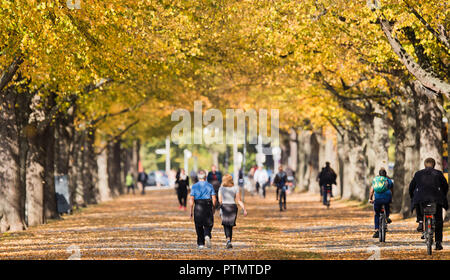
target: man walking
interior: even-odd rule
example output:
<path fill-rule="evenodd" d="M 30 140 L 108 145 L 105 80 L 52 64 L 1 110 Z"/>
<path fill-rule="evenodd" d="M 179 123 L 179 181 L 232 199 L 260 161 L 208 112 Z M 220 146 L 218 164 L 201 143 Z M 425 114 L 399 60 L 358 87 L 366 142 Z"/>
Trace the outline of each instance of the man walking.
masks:
<path fill-rule="evenodd" d="M 148 175 L 145 172 L 145 170 L 141 170 L 143 171 L 139 172 L 138 177 L 138 184 L 141 185 L 142 189 L 142 194 L 145 194 L 145 187 L 148 179 Z"/>
<path fill-rule="evenodd" d="M 436 203 L 435 224 L 435 230 L 436 250 L 442 250 L 443 230 L 443 208 L 447 210 L 448 206 L 447 194 L 448 190 L 448 183 L 441 171 L 434 169 L 435 165 L 435 160 L 432 158 L 427 158 L 424 162 L 425 168 L 415 173 L 413 178 L 409 186 L 409 192 L 412 203 L 412 209 L 416 209 L 417 221 L 419 224 L 418 231 L 423 232 L 423 222 L 424 218 L 423 209 L 424 205 L 428 203 Z"/>
<path fill-rule="evenodd" d="M 194 220 L 197 236 L 197 244 L 199 249 L 207 248 L 211 248 L 211 232 L 213 227 L 214 219 L 214 208 L 216 204 L 216 194 L 212 185 L 205 181 L 206 177 L 206 173 L 202 170 L 198 172 L 198 182 L 192 186 L 190 196 L 190 217 L 195 219 Z"/>
<path fill-rule="evenodd" d="M 212 165 L 211 170 L 208 174 L 207 177 L 207 182 L 211 184 L 212 185 L 214 189 L 216 194 L 217 194 L 220 187 L 222 183 L 222 174 L 219 170 L 218 172 L 216 165 Z"/>
<path fill-rule="evenodd" d="M 277 200 L 279 200 L 280 211 L 286 210 L 286 195 L 287 185 L 286 187 L 287 180 L 287 176 L 285 172 L 284 173 L 283 168 L 280 164 L 279 169 L 279 170 L 275 177 L 273 181 L 273 183 L 277 188 Z"/>

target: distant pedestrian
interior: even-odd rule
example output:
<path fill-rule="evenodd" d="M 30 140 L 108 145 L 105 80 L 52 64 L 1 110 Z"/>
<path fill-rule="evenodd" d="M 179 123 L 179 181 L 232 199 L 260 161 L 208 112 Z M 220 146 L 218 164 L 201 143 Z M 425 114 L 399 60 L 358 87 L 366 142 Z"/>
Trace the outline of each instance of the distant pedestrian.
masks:
<path fill-rule="evenodd" d="M 194 184 L 198 182 L 197 173 L 195 170 L 192 170 L 190 173 L 190 179 L 193 185 Z"/>
<path fill-rule="evenodd" d="M 131 188 L 134 195 L 135 193 L 135 187 L 133 175 L 130 173 L 128 173 L 126 177 L 127 195 L 129 192 Z"/>
<path fill-rule="evenodd" d="M 277 188 L 277 193 L 276 191 L 277 196 L 277 200 L 279 200 L 279 203 L 280 211 L 286 210 L 286 200 L 287 180 L 287 176 L 283 169 L 283 168 L 280 164 L 278 173 L 276 174 L 274 178 L 273 183 Z"/>
<path fill-rule="evenodd" d="M 218 170 L 217 169 L 216 165 L 212 165 L 211 170 L 208 174 L 207 177 L 207 182 L 211 184 L 213 187 L 216 194 L 217 194 L 222 183 L 222 173 Z M 218 204 L 217 207 L 219 206 Z"/>
<path fill-rule="evenodd" d="M 232 248 L 232 238 L 233 228 L 236 224 L 237 213 L 238 211 L 237 203 L 241 206 L 244 212 L 244 216 L 248 215 L 243 202 L 242 202 L 240 193 L 239 186 L 234 186 L 232 175 L 228 174 L 223 177 L 223 182 L 221 188 L 219 189 L 219 193 L 218 197 L 220 206 L 220 215 L 222 220 L 222 224 L 224 228 L 225 235 L 227 240 L 226 245 L 227 250 Z"/>
<path fill-rule="evenodd" d="M 256 183 L 256 191 L 258 195 L 261 192 L 259 191 L 261 188 L 262 192 L 262 195 L 265 199 L 266 193 L 266 187 L 269 182 L 269 177 L 267 171 L 261 166 L 259 166 L 255 172 L 254 175 L 254 179 Z"/>
<path fill-rule="evenodd" d="M 145 170 L 141 171 L 143 172 L 139 172 L 138 177 L 138 184 L 140 184 L 142 188 L 142 194 L 145 194 L 145 187 L 148 179 L 148 175 L 145 172 Z"/>
<path fill-rule="evenodd" d="M 205 181 L 206 177 L 206 173 L 202 170 L 198 172 L 198 182 L 192 186 L 190 196 L 190 215 L 194 220 L 197 236 L 197 244 L 199 249 L 205 248 L 205 246 L 210 249 L 211 245 L 211 232 L 213 227 L 214 221 L 214 210 L 216 203 L 216 194 L 212 185 Z"/>
<path fill-rule="evenodd" d="M 186 204 L 188 191 L 189 183 L 189 177 L 185 174 L 185 170 L 184 169 L 180 169 L 177 173 L 176 175 L 176 179 L 177 193 L 179 204 L 179 209 L 182 210 L 186 210 Z"/>

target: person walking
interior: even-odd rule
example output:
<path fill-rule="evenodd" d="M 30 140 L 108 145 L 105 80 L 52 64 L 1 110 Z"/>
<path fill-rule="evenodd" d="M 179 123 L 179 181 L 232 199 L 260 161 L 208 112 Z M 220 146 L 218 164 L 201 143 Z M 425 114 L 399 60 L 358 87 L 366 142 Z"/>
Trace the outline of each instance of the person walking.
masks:
<path fill-rule="evenodd" d="M 239 204 L 243 210 L 244 216 L 247 216 L 247 212 L 244 204 L 241 199 L 240 191 L 239 190 L 239 186 L 234 186 L 233 179 L 230 174 L 226 174 L 223 178 L 223 182 L 219 191 L 218 197 L 220 208 L 220 214 L 222 221 L 223 226 L 226 239 L 226 248 L 231 250 L 232 246 L 232 241 L 233 227 L 236 226 L 236 221 L 238 210 L 237 204 Z"/>
<path fill-rule="evenodd" d="M 202 170 L 198 172 L 198 182 L 192 186 L 190 196 L 190 217 L 193 218 L 197 235 L 197 244 L 199 249 L 207 248 L 211 248 L 211 233 L 214 222 L 214 211 L 217 200 L 216 198 L 216 194 L 212 185 L 205 181 L 206 177 L 206 172 Z"/>
<path fill-rule="evenodd" d="M 146 173 L 144 169 L 143 171 L 139 172 L 138 177 L 138 184 L 140 184 L 142 188 L 142 192 L 141 192 L 144 196 L 145 192 L 145 187 L 148 179 L 148 175 Z"/>
<path fill-rule="evenodd" d="M 212 165 L 211 170 L 208 174 L 207 177 L 207 182 L 211 184 L 213 187 L 216 194 L 218 194 L 219 189 L 222 183 L 222 174 L 219 170 L 218 172 L 216 165 Z M 220 206 L 217 203 L 216 207 Z"/>
<path fill-rule="evenodd" d="M 261 166 L 260 165 L 256 171 L 255 171 L 254 175 L 254 179 L 256 183 L 256 188 L 258 195 L 259 193 L 259 189 L 263 190 L 262 191 L 262 195 L 265 199 L 266 193 L 266 186 L 269 180 L 269 177 L 266 170 Z"/>
<path fill-rule="evenodd" d="M 426 204 L 431 203 L 436 203 L 435 224 L 435 230 L 436 250 L 442 250 L 443 230 L 443 209 L 448 210 L 448 204 L 447 195 L 449 186 L 447 181 L 441 171 L 434 169 L 436 163 L 433 158 L 427 158 L 424 162 L 425 168 L 415 173 L 413 178 L 409 186 L 409 191 L 412 207 L 412 211 L 416 208 L 417 221 L 420 226 L 416 229 L 420 232 L 424 232 L 423 224 L 424 216 L 423 209 Z"/>
<path fill-rule="evenodd" d="M 128 173 L 126 177 L 127 195 L 130 191 L 131 188 L 134 195 L 135 193 L 135 187 L 133 175 L 130 173 Z"/>
<path fill-rule="evenodd" d="M 189 176 L 186 175 L 184 169 L 179 169 L 176 175 L 176 179 L 177 193 L 179 204 L 179 209 L 182 210 L 186 211 L 186 207 L 188 191 L 189 183 Z"/>
<path fill-rule="evenodd" d="M 280 164 L 278 173 L 276 174 L 274 178 L 273 183 L 277 188 L 277 200 L 279 200 L 280 211 L 286 210 L 286 192 L 287 188 L 286 184 L 287 180 L 287 176 L 283 169 L 283 168 Z"/>

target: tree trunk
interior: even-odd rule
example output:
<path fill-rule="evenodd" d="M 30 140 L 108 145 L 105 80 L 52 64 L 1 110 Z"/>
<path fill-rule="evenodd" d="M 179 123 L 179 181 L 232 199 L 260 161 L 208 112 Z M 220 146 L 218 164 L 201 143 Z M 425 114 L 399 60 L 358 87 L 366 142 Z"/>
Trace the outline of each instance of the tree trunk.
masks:
<path fill-rule="evenodd" d="M 309 153 L 309 142 L 310 132 L 299 128 L 298 133 L 298 159 L 297 178 L 297 183 L 300 191 L 308 190 L 309 182 L 309 178 L 307 178 L 308 165 L 309 159 L 308 157 Z"/>
<path fill-rule="evenodd" d="M 345 197 L 348 197 L 348 192 L 345 188 L 351 188 L 351 193 L 350 198 L 351 198 L 363 201 L 367 199 L 367 195 L 368 191 L 366 176 L 367 173 L 366 168 L 367 168 L 366 163 L 367 162 L 366 157 L 365 147 L 363 143 L 363 139 L 353 134 L 349 134 L 348 141 L 348 156 L 349 160 L 348 169 L 348 183 L 347 181 L 348 186 L 344 186 L 344 190 Z"/>
<path fill-rule="evenodd" d="M 98 201 L 98 174 L 97 172 L 98 168 L 97 164 L 97 160 L 94 147 L 95 139 L 95 132 L 93 129 L 89 129 L 84 132 L 83 142 L 81 172 L 82 176 L 83 186 L 84 202 L 88 204 L 96 204 Z"/>
<path fill-rule="evenodd" d="M 19 152 L 25 152 L 20 150 L 21 148 L 19 140 L 19 132 L 21 128 L 18 125 L 15 108 L 17 93 L 10 88 L 1 93 L 3 101 L 0 105 L 1 106 L 0 115 L 0 204 L 0 232 L 11 231 L 17 231 L 25 229 L 25 187 L 23 178 L 23 174 L 20 170 L 20 157 Z"/>
<path fill-rule="evenodd" d="M 317 176 L 318 178 L 319 171 L 319 167 L 320 139 L 320 135 L 319 135 L 315 132 L 313 132 L 310 139 L 310 149 L 311 147 L 308 164 L 309 166 L 309 186 L 308 190 L 311 192 L 315 193 L 319 193 L 320 192 L 320 188 L 318 183 L 316 181 Z"/>
<path fill-rule="evenodd" d="M 123 172 L 122 169 L 122 153 L 120 141 L 108 144 L 107 153 L 107 160 L 108 180 L 108 184 L 111 191 L 111 195 L 114 197 L 124 193 L 124 186 L 122 183 Z"/>
<path fill-rule="evenodd" d="M 298 144 L 297 133 L 295 129 L 291 128 L 289 132 L 289 144 L 290 148 L 289 150 L 290 152 L 288 161 L 288 165 L 291 169 L 295 171 L 297 170 L 298 160 Z"/>
<path fill-rule="evenodd" d="M 74 128 L 73 134 L 71 150 L 69 156 L 69 186 L 71 205 L 77 208 L 87 206 L 85 199 L 85 195 L 83 181 L 83 163 L 84 135 L 85 131 L 78 131 Z"/>
<path fill-rule="evenodd" d="M 429 99 L 422 94 L 419 98 L 419 108 L 420 130 L 420 167 L 423 167 L 423 163 L 426 158 L 431 157 L 436 161 L 435 169 L 442 170 L 443 168 L 443 139 L 442 135 L 443 127 L 443 113 L 442 105 L 443 101 L 441 97 L 437 97 L 434 99 Z"/>
<path fill-rule="evenodd" d="M 107 149 L 105 149 L 97 156 L 98 176 L 98 182 L 99 198 L 99 202 L 107 201 L 111 199 L 111 191 L 108 185 L 108 156 Z"/>

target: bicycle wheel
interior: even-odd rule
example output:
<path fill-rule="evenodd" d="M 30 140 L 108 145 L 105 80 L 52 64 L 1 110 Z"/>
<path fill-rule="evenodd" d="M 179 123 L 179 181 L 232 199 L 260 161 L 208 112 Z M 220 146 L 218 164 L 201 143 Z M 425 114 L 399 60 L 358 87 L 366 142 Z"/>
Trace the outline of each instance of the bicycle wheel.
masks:
<path fill-rule="evenodd" d="M 433 235 L 431 226 L 427 226 L 432 224 L 431 223 L 430 219 L 427 219 L 426 222 L 425 226 L 426 230 L 426 239 L 427 251 L 428 255 L 432 255 Z"/>
<path fill-rule="evenodd" d="M 379 223 L 379 242 L 384 242 L 385 240 L 385 222 L 386 222 L 384 217 L 384 213 L 382 213 L 380 214 Z"/>
<path fill-rule="evenodd" d="M 331 199 L 330 194 L 327 190 L 326 194 L 327 198 L 326 196 L 327 208 L 328 210 L 330 207 L 330 201 Z"/>

